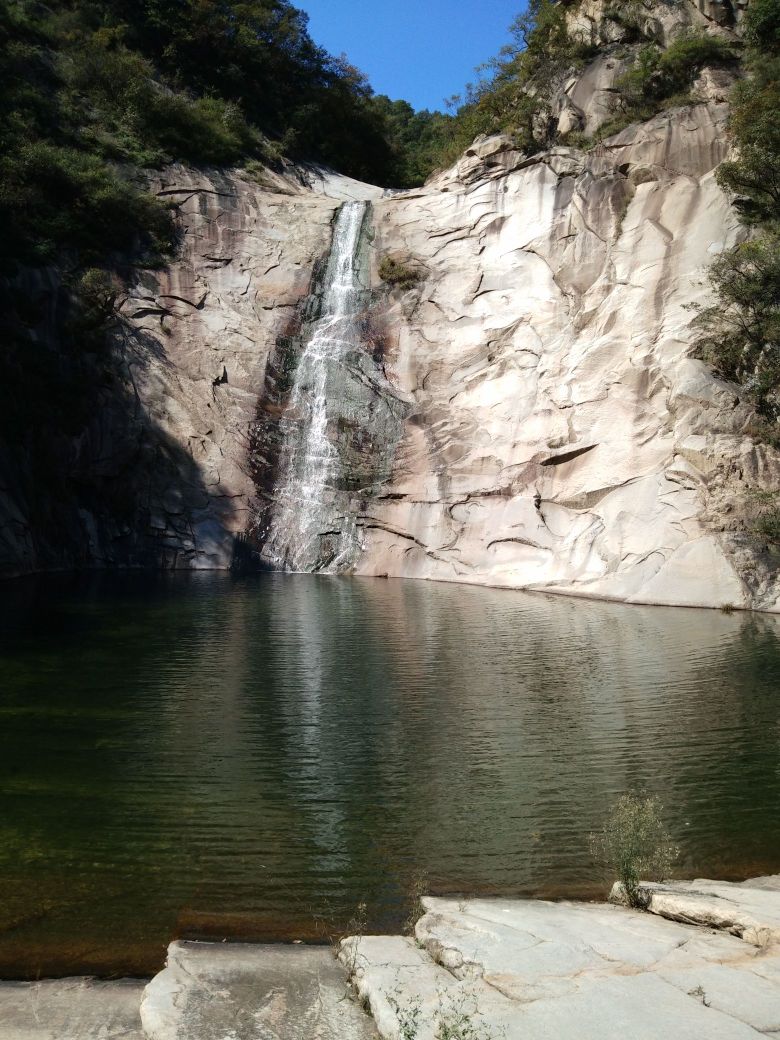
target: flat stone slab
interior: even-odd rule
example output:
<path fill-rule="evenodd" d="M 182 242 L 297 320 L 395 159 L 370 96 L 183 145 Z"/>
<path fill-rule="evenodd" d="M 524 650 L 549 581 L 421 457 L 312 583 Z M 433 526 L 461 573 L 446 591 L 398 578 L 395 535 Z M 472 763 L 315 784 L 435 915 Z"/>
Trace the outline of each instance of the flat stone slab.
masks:
<path fill-rule="evenodd" d="M 145 1040 L 142 1030 L 139 1009 L 145 982 L 136 980 L 103 981 L 76 977 L 59 980 L 46 980 L 32 983 L 20 982 L 0 982 L 0 1039 L 5 1040 Z"/>
<path fill-rule="evenodd" d="M 649 912 L 677 921 L 725 930 L 757 946 L 780 942 L 780 876 L 774 875 L 739 883 L 701 879 L 660 883 L 643 882 L 641 887 Z M 622 900 L 622 886 L 615 884 L 610 898 L 618 903 Z"/>
<path fill-rule="evenodd" d="M 327 947 L 176 942 L 169 947 L 166 967 L 147 985 L 141 1006 L 141 1018 L 147 1040 L 375 1040 L 377 1034 L 372 1020 L 353 999 L 344 970 Z"/>
<path fill-rule="evenodd" d="M 770 938 L 761 948 L 726 932 L 687 924 L 616 905 L 491 899 L 456 900 L 427 898 L 423 902 L 427 913 L 417 922 L 416 938 L 372 936 L 346 939 L 339 952 L 361 998 L 370 1006 L 381 1036 L 393 1040 L 411 1023 L 416 1040 L 434 1040 L 441 1022 L 466 1017 L 484 1038 L 504 1036 L 507 1040 L 544 1040 L 569 1036 L 582 1040 L 603 1040 L 628 1035 L 634 1040 L 754 1040 L 757 1034 L 780 1037 L 780 946 Z M 762 921 L 780 902 L 780 891 L 768 883 L 756 888 L 769 898 Z"/>

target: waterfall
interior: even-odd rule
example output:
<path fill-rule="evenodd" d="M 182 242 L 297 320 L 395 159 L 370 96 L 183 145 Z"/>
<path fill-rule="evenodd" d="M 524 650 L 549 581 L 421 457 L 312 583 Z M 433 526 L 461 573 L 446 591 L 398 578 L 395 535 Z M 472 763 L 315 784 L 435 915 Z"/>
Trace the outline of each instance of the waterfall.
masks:
<path fill-rule="evenodd" d="M 281 467 L 274 494 L 274 503 L 263 555 L 275 566 L 294 571 L 337 570 L 351 557 L 357 536 L 354 520 L 341 509 L 336 485 L 340 476 L 339 452 L 334 443 L 338 435 L 337 426 L 344 413 L 343 400 L 348 379 L 347 370 L 355 351 L 362 351 L 358 317 L 367 301 L 360 258 L 361 237 L 368 203 L 354 201 L 343 204 L 337 216 L 322 289 L 319 317 L 311 326 L 297 367 L 282 427 Z"/>

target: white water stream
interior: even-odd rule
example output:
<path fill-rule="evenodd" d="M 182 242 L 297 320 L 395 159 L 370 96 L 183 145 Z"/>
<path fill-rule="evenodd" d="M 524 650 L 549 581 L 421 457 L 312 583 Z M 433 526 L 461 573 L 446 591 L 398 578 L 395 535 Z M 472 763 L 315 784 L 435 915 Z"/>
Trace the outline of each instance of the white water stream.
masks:
<path fill-rule="evenodd" d="M 338 472 L 338 452 L 329 439 L 329 395 L 339 396 L 344 360 L 360 340 L 355 318 L 362 308 L 363 290 L 360 281 L 358 252 L 367 203 L 353 200 L 342 205 L 337 217 L 324 282 L 320 317 L 314 324 L 299 361 L 283 426 L 282 467 L 274 495 L 275 501 L 265 552 L 271 563 L 286 570 L 307 571 L 317 569 L 336 570 L 347 555 L 354 535 L 354 521 L 341 516 L 336 530 L 332 530 L 333 481 Z M 331 542 L 323 553 L 323 538 Z"/>

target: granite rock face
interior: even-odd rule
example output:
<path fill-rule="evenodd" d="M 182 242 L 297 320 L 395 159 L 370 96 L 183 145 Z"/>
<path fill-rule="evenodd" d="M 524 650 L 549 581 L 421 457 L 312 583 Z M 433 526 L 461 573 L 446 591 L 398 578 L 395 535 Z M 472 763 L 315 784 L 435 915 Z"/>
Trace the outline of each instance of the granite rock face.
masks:
<path fill-rule="evenodd" d="M 336 1040 L 374 1040 L 376 1033 L 371 1019 L 348 997 L 345 973 L 328 948 L 300 946 L 256 946 L 233 944 L 177 942 L 170 945 L 166 967 L 147 985 L 141 1006 L 141 1018 L 146 1040 Z"/>
<path fill-rule="evenodd" d="M 238 171 L 199 171 L 172 166 L 150 187 L 175 210 L 181 238 L 178 260 L 164 269 L 141 272 L 118 303 L 118 325 L 113 335 L 114 381 L 122 384 L 96 394 L 96 409 L 82 434 L 60 449 L 54 466 L 65 490 L 35 486 L 20 450 L 0 445 L 0 575 L 77 567 L 146 566 L 177 568 L 225 568 L 232 564 L 254 504 L 256 486 L 250 463 L 250 440 L 263 393 L 267 364 L 279 339 L 297 328 L 299 303 L 307 296 L 316 264 L 329 248 L 333 216 L 342 199 L 353 194 L 381 195 L 382 191 L 318 169 L 288 168 L 284 174 L 266 173 L 261 184 Z"/>
<path fill-rule="evenodd" d="M 775 1036 L 780 1029 L 780 950 L 775 943 L 758 949 L 734 936 L 616 906 L 493 899 L 424 899 L 426 912 L 416 925 L 416 938 L 369 936 L 345 940 L 340 953 L 361 999 L 369 1004 L 381 1036 L 395 1040 L 411 1022 L 419 1040 L 434 1040 L 440 1022 L 467 1022 L 479 1035 L 506 1036 L 507 1040 L 573 1036 L 587 1040 L 628 1034 L 646 1040 L 717 1038 L 740 1040 L 759 1034 Z M 776 914 L 780 896 L 771 892 Z M 751 888 L 741 889 L 748 903 Z"/>
<path fill-rule="evenodd" d="M 705 270 L 714 255 L 743 234 L 713 176 L 725 153 L 726 106 L 710 103 L 661 115 L 645 125 L 630 128 L 587 154 L 561 147 L 527 160 L 502 137 L 478 141 L 455 167 L 436 178 L 423 190 L 378 202 L 376 252 L 415 257 L 429 273 L 423 285 L 394 299 L 389 322 L 397 334 L 391 372 L 416 405 L 391 483 L 365 515 L 366 548 L 358 569 L 362 571 L 551 590 L 637 602 L 778 609 L 777 565 L 744 530 L 752 493 L 780 482 L 779 454 L 744 435 L 751 415 L 735 388 L 718 381 L 690 355 L 692 304 L 706 300 Z"/>

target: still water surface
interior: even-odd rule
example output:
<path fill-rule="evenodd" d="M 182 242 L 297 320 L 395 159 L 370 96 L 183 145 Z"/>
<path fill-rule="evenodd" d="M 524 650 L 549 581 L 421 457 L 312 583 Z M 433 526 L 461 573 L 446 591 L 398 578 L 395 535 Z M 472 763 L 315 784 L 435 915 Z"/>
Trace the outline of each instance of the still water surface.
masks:
<path fill-rule="evenodd" d="M 710 611 L 636 607 L 435 583 L 288 575 L 162 574 L 40 579 L 5 584 L 0 595 L 0 976 L 87 972 L 145 973 L 158 969 L 172 935 L 322 939 L 366 900 L 371 928 L 396 929 L 406 913 L 411 879 L 425 871 L 434 891 L 597 895 L 605 880 L 589 859 L 587 837 L 618 793 L 641 787 L 662 797 L 670 828 L 683 848 L 681 874 L 735 877 L 780 869 L 780 619 Z"/>

